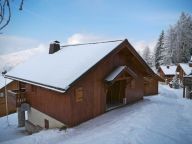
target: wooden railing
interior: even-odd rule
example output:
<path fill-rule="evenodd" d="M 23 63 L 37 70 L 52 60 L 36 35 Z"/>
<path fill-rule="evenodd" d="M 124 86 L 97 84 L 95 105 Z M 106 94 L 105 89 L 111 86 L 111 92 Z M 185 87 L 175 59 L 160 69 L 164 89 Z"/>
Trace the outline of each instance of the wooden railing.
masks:
<path fill-rule="evenodd" d="M 8 90 L 8 97 L 12 97 L 15 101 L 15 103 L 16 107 L 20 107 L 22 103 L 26 103 L 26 94 L 25 89 L 15 89 L 11 90 Z"/>

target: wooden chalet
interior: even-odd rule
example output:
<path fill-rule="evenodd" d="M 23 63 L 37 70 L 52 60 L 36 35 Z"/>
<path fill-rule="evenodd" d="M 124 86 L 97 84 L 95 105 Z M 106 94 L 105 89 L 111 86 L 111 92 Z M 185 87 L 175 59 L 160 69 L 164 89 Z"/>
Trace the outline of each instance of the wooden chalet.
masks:
<path fill-rule="evenodd" d="M 60 127 L 64 125 L 71 127 L 100 115 L 111 109 L 143 99 L 144 92 L 149 93 L 153 90 L 153 93 L 158 93 L 158 82 L 159 78 L 150 68 L 134 49 L 127 39 L 123 41 L 112 41 L 75 45 L 61 46 L 57 43 L 50 44 L 49 54 L 41 55 L 17 67 L 6 74 L 6 78 L 12 79 L 25 84 L 25 91 L 21 91 L 23 86 L 19 85 L 17 95 L 18 99 L 21 98 L 24 100 L 18 101 L 17 106 L 20 107 L 23 103 L 27 103 L 31 106 L 28 112 L 28 121 L 35 125 L 44 128 L 49 128 Z M 152 85 L 147 89 L 147 84 L 144 90 L 144 83 L 145 79 L 149 83 L 154 80 L 155 85 L 154 90 Z"/>
<path fill-rule="evenodd" d="M 176 73 L 176 66 L 175 65 L 171 65 L 163 66 L 163 65 L 159 67 L 158 72 L 159 76 L 163 78 L 167 84 L 172 81 L 172 80 Z"/>
<path fill-rule="evenodd" d="M 17 87 L 17 82 L 15 81 L 10 80 L 6 80 L 6 83 L 4 77 L 2 76 L 0 76 L 0 117 L 3 116 L 5 116 L 7 114 L 6 109 L 6 101 L 5 86 L 6 84 L 6 89 L 9 90 L 16 89 Z M 16 112 L 16 108 L 15 103 L 16 103 L 14 98 L 13 97 L 9 97 L 9 95 L 7 98 L 8 114 Z"/>
<path fill-rule="evenodd" d="M 181 85 L 183 81 L 183 77 L 190 74 L 192 71 L 192 63 L 190 62 L 188 63 L 179 63 L 177 66 L 176 70 L 178 74 L 180 81 Z"/>

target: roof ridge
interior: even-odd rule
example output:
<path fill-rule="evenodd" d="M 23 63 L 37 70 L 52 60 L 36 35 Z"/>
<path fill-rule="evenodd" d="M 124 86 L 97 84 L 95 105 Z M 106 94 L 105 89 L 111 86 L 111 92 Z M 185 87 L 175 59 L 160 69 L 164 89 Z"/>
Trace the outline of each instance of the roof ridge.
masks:
<path fill-rule="evenodd" d="M 107 41 L 103 41 L 93 42 L 84 43 L 72 44 L 60 46 L 60 47 L 64 47 L 75 46 L 88 45 L 97 44 L 106 43 L 110 43 L 115 42 L 122 41 L 124 40 L 111 40 Z"/>

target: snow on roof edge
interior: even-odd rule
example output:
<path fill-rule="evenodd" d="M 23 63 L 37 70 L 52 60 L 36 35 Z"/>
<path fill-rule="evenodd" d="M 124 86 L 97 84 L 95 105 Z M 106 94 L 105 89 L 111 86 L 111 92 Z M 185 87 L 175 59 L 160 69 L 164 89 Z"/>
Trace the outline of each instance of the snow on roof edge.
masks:
<path fill-rule="evenodd" d="M 46 85 L 34 82 L 22 79 L 13 77 L 11 76 L 5 75 L 5 78 L 12 79 L 10 80 L 15 80 L 23 82 L 37 86 L 44 88 L 48 88 L 47 89 L 62 93 L 65 93 L 66 91 L 69 87 L 69 86 L 64 89 L 58 88 L 51 86 Z"/>
<path fill-rule="evenodd" d="M 0 88 L 1 90 L 4 86 L 5 88 L 5 83 L 4 79 L 6 79 L 2 76 L 0 76 Z M 6 85 L 10 84 L 12 81 L 13 80 L 8 80 L 7 82 L 6 80 Z M 3 84 L 1 83 L 2 81 L 3 79 Z"/>
<path fill-rule="evenodd" d="M 113 49 L 104 55 L 100 60 L 95 63 L 81 74 L 81 75 L 72 81 L 70 81 L 72 82 L 65 87 L 66 88 L 55 87 L 51 85 L 44 84 L 37 82 L 25 79 L 23 79 L 19 77 L 15 77 L 10 75 L 6 75 L 6 77 L 12 79 L 27 83 L 31 84 L 45 88 L 59 92 L 63 93 L 67 91 L 68 88 L 69 90 L 70 85 L 71 85 L 75 82 L 82 76 L 86 73 L 96 65 L 103 59 L 107 56 L 114 50 L 118 48 L 118 47 L 127 39 L 123 40 L 110 41 L 111 44 L 113 42 L 117 42 L 122 41 L 119 43 L 114 47 L 113 48 Z M 103 43 L 109 43 L 109 42 L 100 42 Z"/>
<path fill-rule="evenodd" d="M 113 81 L 126 67 L 127 66 L 120 66 L 118 67 L 109 74 L 105 79 L 107 82 Z"/>

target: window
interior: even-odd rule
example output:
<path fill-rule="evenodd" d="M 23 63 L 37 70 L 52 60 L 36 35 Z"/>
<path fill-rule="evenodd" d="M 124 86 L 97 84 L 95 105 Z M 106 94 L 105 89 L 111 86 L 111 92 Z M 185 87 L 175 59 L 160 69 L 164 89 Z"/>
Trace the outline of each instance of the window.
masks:
<path fill-rule="evenodd" d="M 4 97 L 4 93 L 2 92 L 0 92 L 0 98 Z"/>
<path fill-rule="evenodd" d="M 83 100 L 83 89 L 84 88 L 80 87 L 76 89 L 75 92 L 75 96 L 76 102 L 82 102 Z"/>

